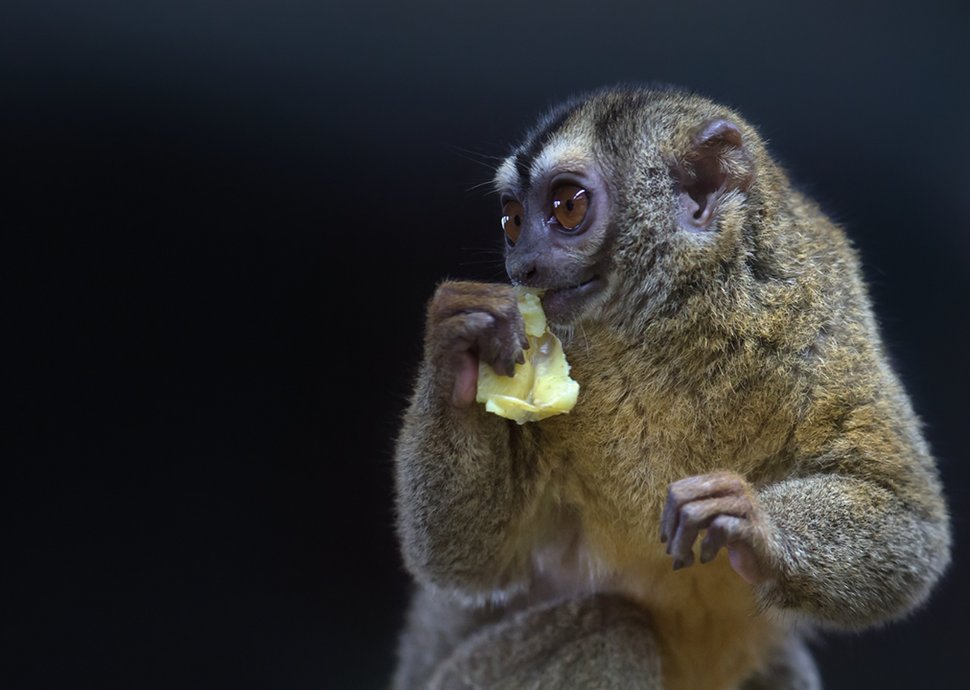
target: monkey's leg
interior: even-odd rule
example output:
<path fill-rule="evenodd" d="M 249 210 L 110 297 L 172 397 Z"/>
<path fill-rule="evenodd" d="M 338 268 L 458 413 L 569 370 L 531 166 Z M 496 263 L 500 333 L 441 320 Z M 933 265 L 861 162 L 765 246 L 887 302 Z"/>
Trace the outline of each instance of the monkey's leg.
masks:
<path fill-rule="evenodd" d="M 740 690 L 821 690 L 822 686 L 816 665 L 804 641 L 796 637 L 792 637 L 774 652 L 770 658 L 766 667 L 750 678 L 742 685 Z"/>
<path fill-rule="evenodd" d="M 486 625 L 493 624 L 509 613 L 502 608 L 489 606 L 474 608 L 464 607 L 450 598 L 425 587 L 419 586 L 413 596 L 407 615 L 407 621 L 398 646 L 398 662 L 391 690 L 409 690 L 426 687 L 431 676 L 442 661 L 454 652 L 459 645 Z"/>
<path fill-rule="evenodd" d="M 441 665 L 429 684 L 429 690 L 459 690 L 467 688 L 498 690 L 656 690 L 662 689 L 658 648 L 646 613 L 625 599 L 610 595 L 595 595 L 586 598 L 546 604 L 523 611 L 499 623 L 486 627 L 463 643 Z"/>

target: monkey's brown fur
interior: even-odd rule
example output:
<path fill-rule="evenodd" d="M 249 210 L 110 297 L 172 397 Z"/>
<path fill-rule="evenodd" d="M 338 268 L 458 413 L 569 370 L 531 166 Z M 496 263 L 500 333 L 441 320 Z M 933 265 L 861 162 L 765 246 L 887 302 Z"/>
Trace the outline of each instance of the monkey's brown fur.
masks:
<path fill-rule="evenodd" d="M 573 377 L 582 387 L 572 413 L 519 427 L 480 409 L 456 410 L 449 404 L 442 330 L 430 314 L 424 361 L 398 442 L 396 457 L 399 527 L 405 561 L 421 588 L 404 638 L 396 688 L 502 686 L 499 678 L 532 678 L 520 687 L 545 687 L 542 677 L 483 661 L 492 648 L 508 660 L 524 639 L 541 641 L 551 623 L 509 634 L 516 618 L 552 602 L 601 609 L 592 592 L 619 592 L 644 614 L 643 670 L 612 662 L 593 675 L 595 687 L 649 687 L 695 690 L 753 687 L 785 645 L 798 645 L 796 631 L 810 625 L 859 629 L 901 616 L 922 602 L 950 559 L 948 517 L 935 467 L 905 392 L 887 363 L 855 254 L 841 230 L 791 185 L 756 133 L 737 113 L 699 97 L 670 90 L 603 91 L 573 106 L 545 141 L 523 143 L 534 148 L 584 147 L 607 181 L 611 197 L 610 290 L 595 311 L 562 333 Z M 658 537 L 667 488 L 680 479 L 726 470 L 742 478 L 755 507 L 750 527 L 758 563 L 771 577 L 755 587 L 743 581 L 721 553 L 713 562 L 674 571 Z M 717 198 L 715 228 L 701 237 L 677 227 L 676 177 L 692 175 L 690 151 L 699 126 L 717 118 L 734 122 L 744 144 L 719 160 L 744 185 Z M 431 305 L 461 306 L 461 284 L 445 283 Z M 583 687 L 583 665 L 571 656 L 573 687 Z M 583 636 L 585 612 L 564 627 Z"/>

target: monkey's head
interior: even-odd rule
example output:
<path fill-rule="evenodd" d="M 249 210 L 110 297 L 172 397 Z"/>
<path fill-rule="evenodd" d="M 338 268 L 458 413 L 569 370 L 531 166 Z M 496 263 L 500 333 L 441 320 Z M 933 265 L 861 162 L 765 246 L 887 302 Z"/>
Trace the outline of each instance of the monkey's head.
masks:
<path fill-rule="evenodd" d="M 670 89 L 610 89 L 563 104 L 549 112 L 501 164 L 495 178 L 501 200 L 506 249 L 506 269 L 513 283 L 546 290 L 542 300 L 550 322 L 563 327 L 583 322 L 639 333 L 648 321 L 676 313 L 693 295 L 721 293 L 730 281 L 745 280 L 765 266 L 765 238 L 761 228 L 774 210 L 771 191 L 780 181 L 756 132 L 735 113 L 706 99 Z"/>

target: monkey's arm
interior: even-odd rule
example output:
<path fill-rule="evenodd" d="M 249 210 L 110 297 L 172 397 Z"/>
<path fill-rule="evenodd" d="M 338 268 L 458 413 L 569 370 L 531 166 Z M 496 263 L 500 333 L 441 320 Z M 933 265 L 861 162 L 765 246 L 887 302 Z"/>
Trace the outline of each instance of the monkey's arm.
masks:
<path fill-rule="evenodd" d="M 734 568 L 754 586 L 761 604 L 806 615 L 819 623 L 846 628 L 861 628 L 900 616 L 922 602 L 949 562 L 950 539 L 947 513 L 936 472 L 913 425 L 882 423 L 890 417 L 873 412 L 873 406 L 862 406 L 839 421 L 843 431 L 825 442 L 824 453 L 799 462 L 800 471 L 787 479 L 755 488 L 738 475 L 726 472 L 687 478 L 671 485 L 664 512 L 662 536 L 678 568 L 693 561 L 691 547 L 700 529 L 708 530 L 700 549 L 700 562 L 708 562 L 725 545 Z"/>
<path fill-rule="evenodd" d="M 476 408 L 465 410 L 450 409 L 450 404 L 433 394 L 429 372 L 424 372 L 406 416 L 396 455 L 399 529 L 406 565 L 420 581 L 477 592 L 507 588 L 524 574 L 524 549 L 517 548 L 517 536 L 523 528 L 523 517 L 534 496 L 534 469 L 523 447 L 524 431 L 505 420 Z"/>
<path fill-rule="evenodd" d="M 511 287 L 470 283 L 444 283 L 429 306 L 424 363 L 398 440 L 395 459 L 398 527 L 406 565 L 419 581 L 477 596 L 513 589 L 528 572 L 526 536 L 532 523 L 538 481 L 531 429 L 490 414 L 473 401 L 479 356 L 510 372 L 525 337 Z"/>
<path fill-rule="evenodd" d="M 772 527 L 774 546 L 769 550 L 773 575 L 756 588 L 763 605 L 802 612 L 819 622 L 846 628 L 860 628 L 903 615 L 923 601 L 949 561 L 949 533 L 945 517 L 930 507 L 908 500 L 886 485 L 870 480 L 833 473 L 786 480 L 760 490 L 759 501 Z"/>
<path fill-rule="evenodd" d="M 923 601 L 949 562 L 950 541 L 949 520 L 937 471 L 919 429 L 919 425 L 898 382 L 888 373 L 870 375 L 874 385 L 858 388 L 860 403 L 848 404 L 836 393 L 817 406 L 796 435 L 803 458 L 794 477 L 762 487 L 757 497 L 774 531 L 775 577 L 758 586 L 759 597 L 766 605 L 801 611 L 818 620 L 848 628 L 859 628 L 903 615 Z"/>

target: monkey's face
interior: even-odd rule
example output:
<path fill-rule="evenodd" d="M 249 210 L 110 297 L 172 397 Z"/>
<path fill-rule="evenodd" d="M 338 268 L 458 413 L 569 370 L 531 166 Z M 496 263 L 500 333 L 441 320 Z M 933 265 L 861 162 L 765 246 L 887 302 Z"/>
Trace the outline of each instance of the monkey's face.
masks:
<path fill-rule="evenodd" d="M 575 138 L 563 138 L 541 150 L 527 166 L 513 155 L 499 169 L 497 178 L 502 204 L 501 224 L 505 235 L 507 273 L 513 283 L 543 290 L 542 301 L 547 317 L 553 323 L 564 325 L 575 322 L 591 311 L 609 293 L 611 223 L 610 191 L 604 175 L 595 159 L 590 142 Z"/>
<path fill-rule="evenodd" d="M 552 324 L 564 325 L 593 320 L 640 333 L 648 320 L 699 292 L 717 293 L 746 256 L 744 229 L 749 210 L 745 202 L 755 172 L 743 131 L 751 131 L 732 113 L 703 99 L 676 93 L 637 91 L 609 91 L 551 112 L 498 169 L 495 183 L 501 196 L 507 272 L 514 283 L 545 290 L 542 303 Z"/>

